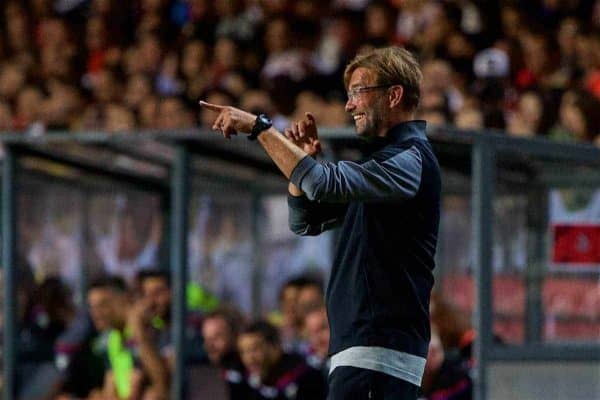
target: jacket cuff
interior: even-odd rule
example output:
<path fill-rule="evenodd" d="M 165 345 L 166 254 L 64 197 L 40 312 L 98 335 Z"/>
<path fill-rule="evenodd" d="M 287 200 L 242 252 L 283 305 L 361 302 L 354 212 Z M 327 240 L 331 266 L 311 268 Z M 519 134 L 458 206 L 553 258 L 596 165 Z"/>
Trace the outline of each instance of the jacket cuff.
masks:
<path fill-rule="evenodd" d="M 288 193 L 288 206 L 293 208 L 302 209 L 306 208 L 311 202 L 305 195 L 298 196 L 294 196 Z"/>
<path fill-rule="evenodd" d="M 302 190 L 301 183 L 303 178 L 308 174 L 309 170 L 313 168 L 318 162 L 308 155 L 302 159 L 296 166 L 292 172 L 289 180 Z"/>

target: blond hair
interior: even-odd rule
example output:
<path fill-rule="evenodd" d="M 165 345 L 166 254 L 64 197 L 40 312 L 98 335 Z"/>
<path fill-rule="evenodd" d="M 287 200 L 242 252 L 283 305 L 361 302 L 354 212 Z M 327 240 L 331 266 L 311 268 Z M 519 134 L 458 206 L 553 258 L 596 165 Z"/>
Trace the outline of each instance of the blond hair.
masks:
<path fill-rule="evenodd" d="M 417 108 L 420 98 L 420 88 L 423 77 L 419 64 L 414 56 L 406 49 L 394 46 L 375 49 L 360 53 L 346 66 L 344 73 L 344 83 L 346 88 L 348 87 L 352 73 L 359 68 L 366 68 L 376 72 L 376 85 L 399 85 L 403 87 L 403 103 L 406 110 L 413 111 Z"/>

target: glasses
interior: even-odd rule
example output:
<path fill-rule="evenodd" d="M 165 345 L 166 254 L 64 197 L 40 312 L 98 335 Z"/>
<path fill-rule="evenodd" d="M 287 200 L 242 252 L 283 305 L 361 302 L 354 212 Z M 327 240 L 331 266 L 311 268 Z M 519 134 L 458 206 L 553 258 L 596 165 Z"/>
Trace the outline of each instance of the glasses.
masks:
<path fill-rule="evenodd" d="M 347 98 L 350 100 L 355 100 L 361 93 L 390 87 L 395 85 L 389 84 L 385 84 L 387 85 L 364 86 L 360 87 L 355 87 L 347 91 Z"/>

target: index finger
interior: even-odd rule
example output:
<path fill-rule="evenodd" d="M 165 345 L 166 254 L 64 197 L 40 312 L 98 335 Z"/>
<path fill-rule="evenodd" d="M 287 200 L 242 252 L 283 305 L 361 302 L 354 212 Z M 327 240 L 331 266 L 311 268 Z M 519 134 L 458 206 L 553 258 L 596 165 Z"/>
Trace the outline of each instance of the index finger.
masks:
<path fill-rule="evenodd" d="M 210 103 L 200 100 L 199 103 L 202 106 L 210 110 L 214 111 L 219 112 L 225 108 L 226 106 L 217 105 L 217 104 Z"/>

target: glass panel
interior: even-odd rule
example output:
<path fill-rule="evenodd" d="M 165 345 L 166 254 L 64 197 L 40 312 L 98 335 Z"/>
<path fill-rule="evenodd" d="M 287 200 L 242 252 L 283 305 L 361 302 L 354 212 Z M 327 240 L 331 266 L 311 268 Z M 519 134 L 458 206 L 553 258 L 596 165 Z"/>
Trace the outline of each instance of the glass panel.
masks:
<path fill-rule="evenodd" d="M 600 366 L 594 362 L 504 362 L 490 364 L 488 371 L 488 400 L 520 399 L 542 400 L 553 399 L 597 399 L 600 394 Z"/>
<path fill-rule="evenodd" d="M 442 210 L 437 252 L 434 291 L 431 307 L 431 319 L 448 354 L 469 352 L 472 337 L 471 322 L 472 313 L 474 308 L 474 285 L 471 258 L 472 251 L 471 232 L 471 209 L 469 193 L 447 193 L 442 198 Z M 457 179 L 449 180 L 445 175 L 445 182 L 453 182 Z M 452 190 L 452 187 L 446 189 Z"/>
<path fill-rule="evenodd" d="M 89 239 L 86 250 L 86 260 L 89 277 L 93 277 L 101 273 L 107 273 L 121 276 L 131 283 L 138 271 L 142 269 L 155 268 L 159 266 L 159 252 L 162 241 L 163 231 L 163 221 L 160 211 L 160 196 L 145 192 L 129 191 L 119 191 L 121 192 L 93 193 L 88 200 L 88 222 L 87 226 Z"/>
<path fill-rule="evenodd" d="M 202 191 L 194 193 L 191 199 L 189 255 L 189 280 L 199 285 L 223 302 L 235 305 L 249 316 L 253 305 L 252 288 L 254 264 L 252 236 L 252 198 L 250 194 L 232 186 L 222 185 L 202 186 Z M 197 307 L 210 307 L 209 303 Z"/>
<path fill-rule="evenodd" d="M 73 289 L 77 289 L 80 283 L 82 260 L 81 247 L 83 235 L 83 226 L 84 200 L 81 192 L 73 188 L 56 184 L 49 185 L 31 180 L 21 188 L 18 198 L 18 255 L 23 273 L 31 275 L 35 282 L 39 283 L 49 278 L 59 277 Z"/>
<path fill-rule="evenodd" d="M 496 338 L 504 343 L 523 343 L 525 336 L 525 326 L 524 322 L 527 291 L 524 279 L 528 263 L 527 256 L 527 197 L 523 195 L 500 194 L 494 200 L 494 243 L 492 259 L 493 272 L 492 289 L 492 297 L 494 314 L 493 331 Z"/>
<path fill-rule="evenodd" d="M 263 313 L 275 310 L 278 305 L 278 294 L 284 283 L 291 278 L 306 274 L 316 278 L 326 283 L 328 279 L 333 258 L 333 231 L 325 232 L 318 236 L 304 237 L 296 235 L 289 230 L 288 219 L 287 195 L 274 195 L 262 198 L 262 208 L 264 212 L 263 228 L 261 229 L 264 235 L 262 245 L 264 266 L 261 279 L 262 291 L 262 309 Z"/>

